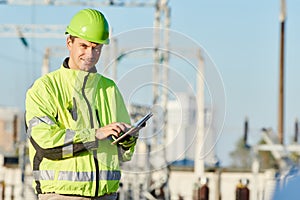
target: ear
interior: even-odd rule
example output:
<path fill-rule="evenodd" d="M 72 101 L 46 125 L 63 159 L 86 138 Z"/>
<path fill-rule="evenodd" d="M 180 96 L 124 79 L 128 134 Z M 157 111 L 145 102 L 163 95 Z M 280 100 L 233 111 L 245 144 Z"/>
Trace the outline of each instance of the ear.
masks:
<path fill-rule="evenodd" d="M 67 47 L 70 51 L 71 50 L 73 42 L 72 41 L 70 37 L 67 37 L 66 42 Z"/>

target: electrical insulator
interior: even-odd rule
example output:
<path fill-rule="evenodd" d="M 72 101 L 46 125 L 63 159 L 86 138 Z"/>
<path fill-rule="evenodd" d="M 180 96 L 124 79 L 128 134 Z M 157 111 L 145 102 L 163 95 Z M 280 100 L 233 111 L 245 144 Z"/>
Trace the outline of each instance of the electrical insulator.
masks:
<path fill-rule="evenodd" d="M 249 181 L 248 179 L 242 180 L 243 179 L 239 180 L 239 182 L 236 187 L 236 200 L 249 200 L 250 194 L 250 190 L 249 192 L 248 185 Z"/>
<path fill-rule="evenodd" d="M 199 194 L 200 200 L 209 200 L 209 189 L 207 185 L 207 184 L 203 185 L 202 185 L 200 189 Z"/>

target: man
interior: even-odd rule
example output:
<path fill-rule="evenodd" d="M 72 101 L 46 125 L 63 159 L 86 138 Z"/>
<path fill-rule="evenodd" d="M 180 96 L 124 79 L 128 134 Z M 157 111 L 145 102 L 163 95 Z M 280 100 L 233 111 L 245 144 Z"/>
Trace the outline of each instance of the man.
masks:
<path fill-rule="evenodd" d="M 130 119 L 120 92 L 113 81 L 97 73 L 95 66 L 99 59 L 103 45 L 109 43 L 109 29 L 107 21 L 102 13 L 93 9 L 83 9 L 74 15 L 66 31 L 67 37 L 66 41 L 69 52 L 69 57 L 65 59 L 61 67 L 57 70 L 37 79 L 26 95 L 26 122 L 29 141 L 29 151 L 34 180 L 33 185 L 40 200 L 49 199 L 116 199 L 120 176 L 119 162 L 130 160 L 133 153 L 137 137 L 128 137 L 116 145 L 111 145 L 112 138 L 116 138 L 130 128 Z"/>

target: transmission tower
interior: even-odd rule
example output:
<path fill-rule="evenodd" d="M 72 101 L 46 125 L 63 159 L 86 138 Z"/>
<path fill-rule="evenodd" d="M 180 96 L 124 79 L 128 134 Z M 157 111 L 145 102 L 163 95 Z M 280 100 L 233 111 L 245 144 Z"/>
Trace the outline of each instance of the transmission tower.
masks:
<path fill-rule="evenodd" d="M 152 7 L 155 9 L 154 20 L 154 39 L 153 43 L 154 47 L 153 56 L 154 63 L 153 70 L 153 79 L 155 83 L 161 83 L 164 85 L 168 85 L 168 70 L 169 56 L 168 52 L 169 46 L 170 11 L 170 8 L 168 4 L 168 0 L 88 0 L 90 1 L 82 0 L 0 0 L 0 5 L 13 5 L 30 6 L 34 5 L 47 6 L 80 6 L 101 7 L 105 6 L 126 7 Z M 0 27 L 0 38 L 20 38 L 25 45 L 26 43 L 26 38 L 54 38 L 61 39 L 65 36 L 62 34 L 65 30 L 66 25 L 56 25 L 34 24 L 2 24 Z M 166 88 L 162 89 L 157 88 L 159 84 L 153 84 L 153 105 L 160 105 L 163 110 L 161 118 L 164 120 L 164 130 L 162 130 L 162 136 L 159 143 L 157 138 L 153 138 L 150 144 L 148 151 L 161 147 L 165 143 L 167 130 L 166 131 L 167 123 L 167 110 L 168 94 Z M 42 71 L 43 74 L 48 72 L 49 68 L 50 57 L 55 56 L 54 53 L 61 50 L 57 47 L 47 47 L 45 51 L 43 62 Z M 168 182 L 169 172 L 167 168 L 161 172 L 165 173 L 166 179 L 165 189 L 168 191 L 167 180 Z M 150 172 L 148 180 L 148 188 L 153 188 L 154 186 L 152 178 Z M 154 119 L 153 122 L 153 130 L 154 132 L 158 131 L 156 127 L 157 123 Z M 165 147 L 162 154 L 167 166 Z M 147 191 L 143 193 L 148 196 L 151 194 Z M 169 199 L 168 192 L 166 194 L 166 199 Z M 161 63 L 164 67 L 160 68 Z M 161 44 L 159 41 L 165 41 Z M 164 51 L 159 50 L 164 48 Z"/>
<path fill-rule="evenodd" d="M 155 0 L 148 0 L 150 1 L 144 0 L 115 0 L 88 0 L 90 1 L 82 0 L 0 0 L 0 4 L 21 5 L 46 5 L 51 6 L 49 5 L 58 6 L 71 6 L 69 5 L 78 6 L 90 6 L 94 7 L 105 6 L 114 6 L 135 7 L 154 7 L 155 3 Z"/>
<path fill-rule="evenodd" d="M 86 6 L 97 7 L 106 6 L 127 7 L 154 7 L 158 4 L 159 0 L 101 0 L 88 0 L 90 1 L 82 0 L 0 0 L 0 4 L 7 5 L 15 5 L 30 6 L 34 5 L 55 6 Z M 0 37 L 8 37 L 41 38 L 63 38 L 62 34 L 65 30 L 66 25 L 56 25 L 34 24 L 0 24 Z"/>

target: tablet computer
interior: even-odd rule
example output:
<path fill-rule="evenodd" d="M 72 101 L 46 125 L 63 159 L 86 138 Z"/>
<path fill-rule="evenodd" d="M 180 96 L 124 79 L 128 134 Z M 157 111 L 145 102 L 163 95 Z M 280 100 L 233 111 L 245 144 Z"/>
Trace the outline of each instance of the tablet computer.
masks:
<path fill-rule="evenodd" d="M 154 113 L 150 112 L 147 114 L 139 120 L 133 124 L 133 126 L 126 132 L 120 136 L 110 144 L 113 144 L 111 145 L 115 144 L 126 137 L 126 136 L 130 135 L 134 135 L 136 133 L 141 129 L 143 128 L 145 123 L 154 115 L 152 114 Z"/>

